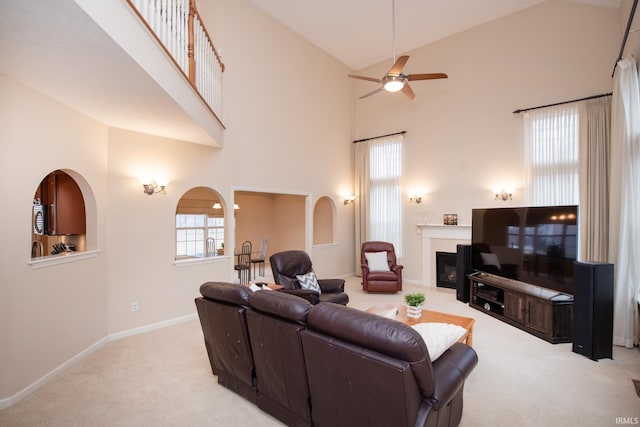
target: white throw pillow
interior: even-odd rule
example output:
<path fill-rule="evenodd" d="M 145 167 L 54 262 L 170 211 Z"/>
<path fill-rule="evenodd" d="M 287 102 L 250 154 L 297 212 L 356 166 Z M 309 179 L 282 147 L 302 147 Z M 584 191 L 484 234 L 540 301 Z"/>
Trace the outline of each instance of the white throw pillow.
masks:
<path fill-rule="evenodd" d="M 432 363 L 436 360 L 448 349 L 462 337 L 466 333 L 466 329 L 460 326 L 446 323 L 441 323 L 432 322 L 428 323 L 421 323 L 412 326 L 422 337 L 427 347 Z"/>
<path fill-rule="evenodd" d="M 482 263 L 485 265 L 491 265 L 495 266 L 499 269 L 501 269 L 501 267 L 500 263 L 496 254 L 492 253 L 481 253 Z"/>
<path fill-rule="evenodd" d="M 313 271 L 312 271 L 304 275 L 296 275 L 296 278 L 300 284 L 301 288 L 310 290 L 315 291 L 319 294 L 321 294 L 321 290 L 315 274 Z"/>
<path fill-rule="evenodd" d="M 390 271 L 387 260 L 387 252 L 366 252 L 365 255 L 370 271 Z"/>

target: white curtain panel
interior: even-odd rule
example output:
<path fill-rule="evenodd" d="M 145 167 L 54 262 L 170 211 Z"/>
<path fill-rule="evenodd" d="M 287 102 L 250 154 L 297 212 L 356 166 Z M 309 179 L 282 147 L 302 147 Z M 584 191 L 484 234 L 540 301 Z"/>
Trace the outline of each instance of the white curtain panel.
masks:
<path fill-rule="evenodd" d="M 361 276 L 361 257 L 360 255 L 362 242 L 367 240 L 368 221 L 368 196 L 366 196 L 369 192 L 369 178 L 370 172 L 369 145 L 365 142 L 355 143 L 355 198 L 355 214 L 356 218 L 355 231 L 355 271 L 357 276 Z"/>
<path fill-rule="evenodd" d="M 529 205 L 534 206 L 545 206 L 578 204 L 579 190 L 579 166 L 578 161 L 579 149 L 579 121 L 578 106 L 574 104 L 566 104 L 558 106 L 525 112 L 524 122 L 525 130 L 526 179 L 529 192 Z"/>
<path fill-rule="evenodd" d="M 615 271 L 614 332 L 614 344 L 631 348 L 638 340 L 638 304 L 640 304 L 640 131 L 640 89 L 638 83 L 638 73 L 635 60 L 630 57 L 619 61 L 615 70 L 612 112 L 612 171 L 619 175 L 612 178 L 612 205 L 611 217 L 617 227 L 612 226 L 611 233 L 616 235 L 612 240 L 612 260 L 616 260 Z"/>
<path fill-rule="evenodd" d="M 580 260 L 607 262 L 609 258 L 609 215 L 610 163 L 611 109 L 612 96 L 604 96 L 594 99 L 588 100 L 580 104 L 580 207 L 579 211 L 580 237 Z"/>

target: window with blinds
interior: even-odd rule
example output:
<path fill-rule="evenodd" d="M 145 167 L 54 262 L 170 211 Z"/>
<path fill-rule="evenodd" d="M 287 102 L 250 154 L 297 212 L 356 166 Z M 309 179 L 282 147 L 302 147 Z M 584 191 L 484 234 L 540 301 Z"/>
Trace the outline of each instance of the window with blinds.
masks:
<path fill-rule="evenodd" d="M 525 117 L 525 149 L 529 195 L 529 202 L 530 206 L 563 205 L 579 204 L 579 112 L 576 103 L 526 112 Z"/>

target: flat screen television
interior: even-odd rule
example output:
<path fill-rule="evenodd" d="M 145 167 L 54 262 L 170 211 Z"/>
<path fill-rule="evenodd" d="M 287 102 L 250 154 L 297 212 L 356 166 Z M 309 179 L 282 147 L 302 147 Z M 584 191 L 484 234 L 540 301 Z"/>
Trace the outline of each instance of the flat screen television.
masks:
<path fill-rule="evenodd" d="M 472 251 L 471 262 L 473 270 L 492 274 L 551 289 L 566 294 L 573 294 L 574 262 L 577 258 L 578 228 L 578 206 L 565 206 L 490 208 L 472 210 Z"/>

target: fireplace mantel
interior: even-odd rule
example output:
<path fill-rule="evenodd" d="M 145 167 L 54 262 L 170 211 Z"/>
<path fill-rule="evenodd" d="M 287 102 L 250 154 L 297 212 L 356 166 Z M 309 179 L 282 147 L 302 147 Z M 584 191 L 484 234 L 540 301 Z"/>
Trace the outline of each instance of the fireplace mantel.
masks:
<path fill-rule="evenodd" d="M 432 265 L 435 259 L 435 251 L 432 250 L 432 239 L 453 240 L 468 243 L 471 239 L 471 225 L 448 225 L 426 224 L 417 224 L 418 230 L 422 237 L 422 258 L 423 272 L 422 283 L 431 286 L 435 286 L 435 276 L 433 272 Z"/>

